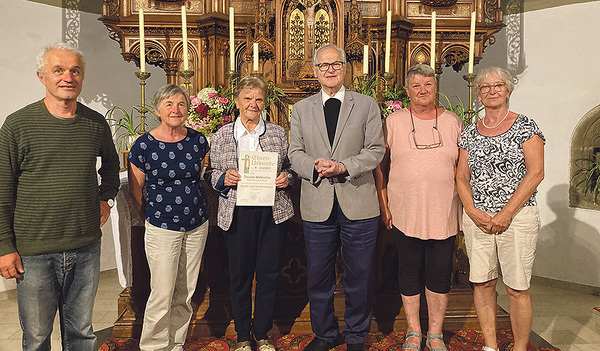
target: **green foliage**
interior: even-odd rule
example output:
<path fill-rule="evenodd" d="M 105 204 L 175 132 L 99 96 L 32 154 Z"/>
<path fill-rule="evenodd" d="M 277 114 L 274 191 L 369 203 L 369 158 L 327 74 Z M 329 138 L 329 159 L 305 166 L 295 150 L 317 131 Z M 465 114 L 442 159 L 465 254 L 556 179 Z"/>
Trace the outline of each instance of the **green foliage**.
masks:
<path fill-rule="evenodd" d="M 369 76 L 358 76 L 354 77 L 350 90 L 369 96 L 373 97 L 379 104 L 382 120 L 384 120 L 392 113 L 400 108 L 408 106 L 410 100 L 402 84 L 398 83 L 389 90 L 385 88 L 387 84 L 386 80 L 378 75 L 373 75 Z"/>
<path fill-rule="evenodd" d="M 376 100 L 378 100 L 377 88 L 379 84 L 383 80 L 377 75 L 371 75 L 369 76 L 356 76 L 353 78 L 351 90 L 361 94 L 366 95 L 372 97 Z"/>
<path fill-rule="evenodd" d="M 268 120 L 271 120 L 272 112 L 275 108 L 283 109 L 285 104 L 290 102 L 286 95 L 284 91 L 275 85 L 275 83 L 271 80 L 266 81 L 267 88 L 266 95 L 265 110 L 268 116 Z"/>
<path fill-rule="evenodd" d="M 120 106 L 115 105 L 108 110 L 105 115 L 105 118 L 113 129 L 113 135 L 116 139 L 120 150 L 125 150 L 129 149 L 131 143 L 129 140 L 129 136 L 136 138 L 139 134 L 141 120 L 140 119 L 142 110 L 146 110 L 146 119 L 150 114 L 159 119 L 152 107 L 146 107 L 139 105 L 132 107 L 131 112 L 128 112 Z M 148 101 L 146 106 L 152 106 Z"/>
<path fill-rule="evenodd" d="M 483 110 L 483 107 L 481 107 L 476 111 L 474 111 L 474 115 L 470 117 L 462 101 L 458 96 L 454 96 L 449 98 L 441 92 L 438 94 L 445 99 L 445 104 L 440 101 L 438 101 L 444 108 L 455 113 L 462 121 L 464 126 L 466 126 L 472 123 L 477 121 L 479 118 L 479 112 Z M 457 101 L 456 105 L 452 105 L 451 98 L 455 98 Z"/>
<path fill-rule="evenodd" d="M 576 183 L 575 187 L 583 186 L 585 194 L 590 193 L 594 195 L 594 203 L 598 204 L 598 197 L 600 194 L 600 183 L 599 179 L 600 175 L 600 165 L 598 157 L 598 153 L 592 153 L 589 157 L 585 157 L 575 160 L 575 163 L 580 162 L 582 163 L 579 169 L 574 172 L 573 176 L 574 180 L 577 177 L 581 179 Z"/>

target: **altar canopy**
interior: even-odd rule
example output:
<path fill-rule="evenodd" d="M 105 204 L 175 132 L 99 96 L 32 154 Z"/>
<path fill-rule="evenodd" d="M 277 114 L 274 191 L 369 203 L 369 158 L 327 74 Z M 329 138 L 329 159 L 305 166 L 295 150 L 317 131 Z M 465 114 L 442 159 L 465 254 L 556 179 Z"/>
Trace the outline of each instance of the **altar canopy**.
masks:
<path fill-rule="evenodd" d="M 146 64 L 158 66 L 165 71 L 168 83 L 181 84 L 185 81 L 178 73 L 184 69 L 184 56 L 181 5 L 186 7 L 188 50 L 187 60 L 188 70 L 195 72 L 190 81 L 192 93 L 208 85 L 216 86 L 229 84 L 228 72 L 234 71 L 243 76 L 253 73 L 261 74 L 265 80 L 271 80 L 295 102 L 319 88 L 313 74 L 311 60 L 314 50 L 331 42 L 345 49 L 349 63 L 346 85 L 351 85 L 353 77 L 364 75 L 385 74 L 387 13 L 390 12 L 389 72 L 394 82 L 401 82 L 407 68 L 415 63 L 431 63 L 432 11 L 436 12 L 435 48 L 434 52 L 436 72 L 441 74 L 443 67 L 451 67 L 458 72 L 468 62 L 471 13 L 475 11 L 475 29 L 473 55 L 475 65 L 480 60 L 486 47 L 495 43 L 494 35 L 503 27 L 500 0 L 251 0 L 103 0 L 103 15 L 100 20 L 107 26 L 109 36 L 120 44 L 123 59 L 140 65 L 140 47 L 139 12 L 144 11 L 145 52 L 143 58 Z M 234 15 L 233 46 L 230 42 L 230 7 Z M 284 124 L 288 111 L 279 111 L 276 122 Z M 253 45 L 258 43 L 258 59 L 253 61 Z"/>

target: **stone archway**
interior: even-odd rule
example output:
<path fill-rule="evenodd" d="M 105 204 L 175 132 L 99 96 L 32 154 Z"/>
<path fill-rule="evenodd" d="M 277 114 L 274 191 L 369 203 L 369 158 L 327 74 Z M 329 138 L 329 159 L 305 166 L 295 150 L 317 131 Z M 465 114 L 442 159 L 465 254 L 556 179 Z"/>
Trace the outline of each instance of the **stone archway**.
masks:
<path fill-rule="evenodd" d="M 582 186 L 575 186 L 583 179 L 583 175 L 573 176 L 574 173 L 583 166 L 588 166 L 588 162 L 579 160 L 582 158 L 588 158 L 595 154 L 600 161 L 600 104 L 586 113 L 580 121 L 576 128 L 571 141 L 570 156 L 571 161 L 570 166 L 569 205 L 573 207 L 600 210 L 600 197 L 598 200 L 598 204 L 594 202 L 594 196 L 589 192 L 586 194 Z"/>

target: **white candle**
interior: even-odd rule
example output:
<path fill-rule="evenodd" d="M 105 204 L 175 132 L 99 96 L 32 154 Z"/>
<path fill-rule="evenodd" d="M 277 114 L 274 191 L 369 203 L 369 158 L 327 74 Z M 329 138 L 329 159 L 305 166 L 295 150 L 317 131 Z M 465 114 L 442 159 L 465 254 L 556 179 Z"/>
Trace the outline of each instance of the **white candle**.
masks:
<path fill-rule="evenodd" d="M 431 24 L 431 41 L 430 45 L 431 49 L 430 65 L 435 71 L 436 53 L 435 47 L 436 39 L 436 11 L 432 11 Z"/>
<path fill-rule="evenodd" d="M 144 32 L 144 17 L 143 8 L 139 8 L 139 19 L 140 51 L 140 70 L 141 72 L 145 72 L 145 53 Z"/>
<path fill-rule="evenodd" d="M 184 70 L 186 70 L 187 71 L 189 67 L 188 62 L 188 50 L 187 29 L 186 7 L 185 5 L 184 5 L 182 6 L 181 7 L 182 27 L 183 45 L 183 52 Z"/>
<path fill-rule="evenodd" d="M 468 69 L 468 73 L 471 74 L 473 73 L 474 57 L 474 52 L 475 30 L 475 23 L 476 17 L 475 19 L 476 12 L 472 12 L 471 15 L 470 39 L 469 44 L 469 56 Z"/>
<path fill-rule="evenodd" d="M 363 58 L 363 75 L 367 75 L 369 70 L 368 63 L 368 45 L 364 45 Z"/>
<path fill-rule="evenodd" d="M 230 71 L 234 71 L 235 69 L 235 55 L 234 34 L 234 8 L 230 6 L 229 11 L 229 45 L 230 67 Z"/>
<path fill-rule="evenodd" d="M 256 73 L 258 71 L 259 59 L 259 48 L 258 43 L 255 42 L 253 45 L 253 69 Z"/>
<path fill-rule="evenodd" d="M 390 57 L 391 35 L 391 11 L 387 11 L 386 32 L 386 38 L 385 59 L 385 73 L 389 73 L 390 71 Z"/>

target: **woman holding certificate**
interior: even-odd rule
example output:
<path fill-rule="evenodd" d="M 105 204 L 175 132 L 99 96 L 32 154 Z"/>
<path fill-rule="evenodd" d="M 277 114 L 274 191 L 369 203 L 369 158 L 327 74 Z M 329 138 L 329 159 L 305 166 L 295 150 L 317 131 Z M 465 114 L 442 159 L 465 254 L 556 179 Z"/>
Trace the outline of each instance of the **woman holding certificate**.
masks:
<path fill-rule="evenodd" d="M 229 254 L 230 286 L 230 296 L 233 310 L 237 341 L 234 351 L 251 351 L 251 323 L 253 327 L 253 335 L 259 351 L 275 351 L 275 348 L 268 338 L 267 333 L 272 327 L 272 323 L 281 253 L 287 229 L 287 220 L 293 216 L 291 196 L 287 190 L 292 178 L 289 161 L 287 155 L 288 143 L 286 133 L 282 127 L 261 119 L 266 99 L 266 84 L 258 77 L 245 77 L 238 82 L 234 92 L 234 100 L 241 115 L 235 122 L 224 126 L 213 135 L 211 144 L 210 165 L 207 175 L 215 189 L 220 192 L 217 224 L 224 232 Z M 254 154 L 256 159 L 264 159 L 257 153 L 262 153 L 277 160 L 274 181 L 275 193 L 272 205 L 258 206 L 249 206 L 238 200 L 238 184 L 242 179 L 239 170 L 240 155 Z M 256 273 L 256 279 L 254 319 L 252 324 L 252 282 Z M 243 166 L 243 174 L 249 170 Z"/>

